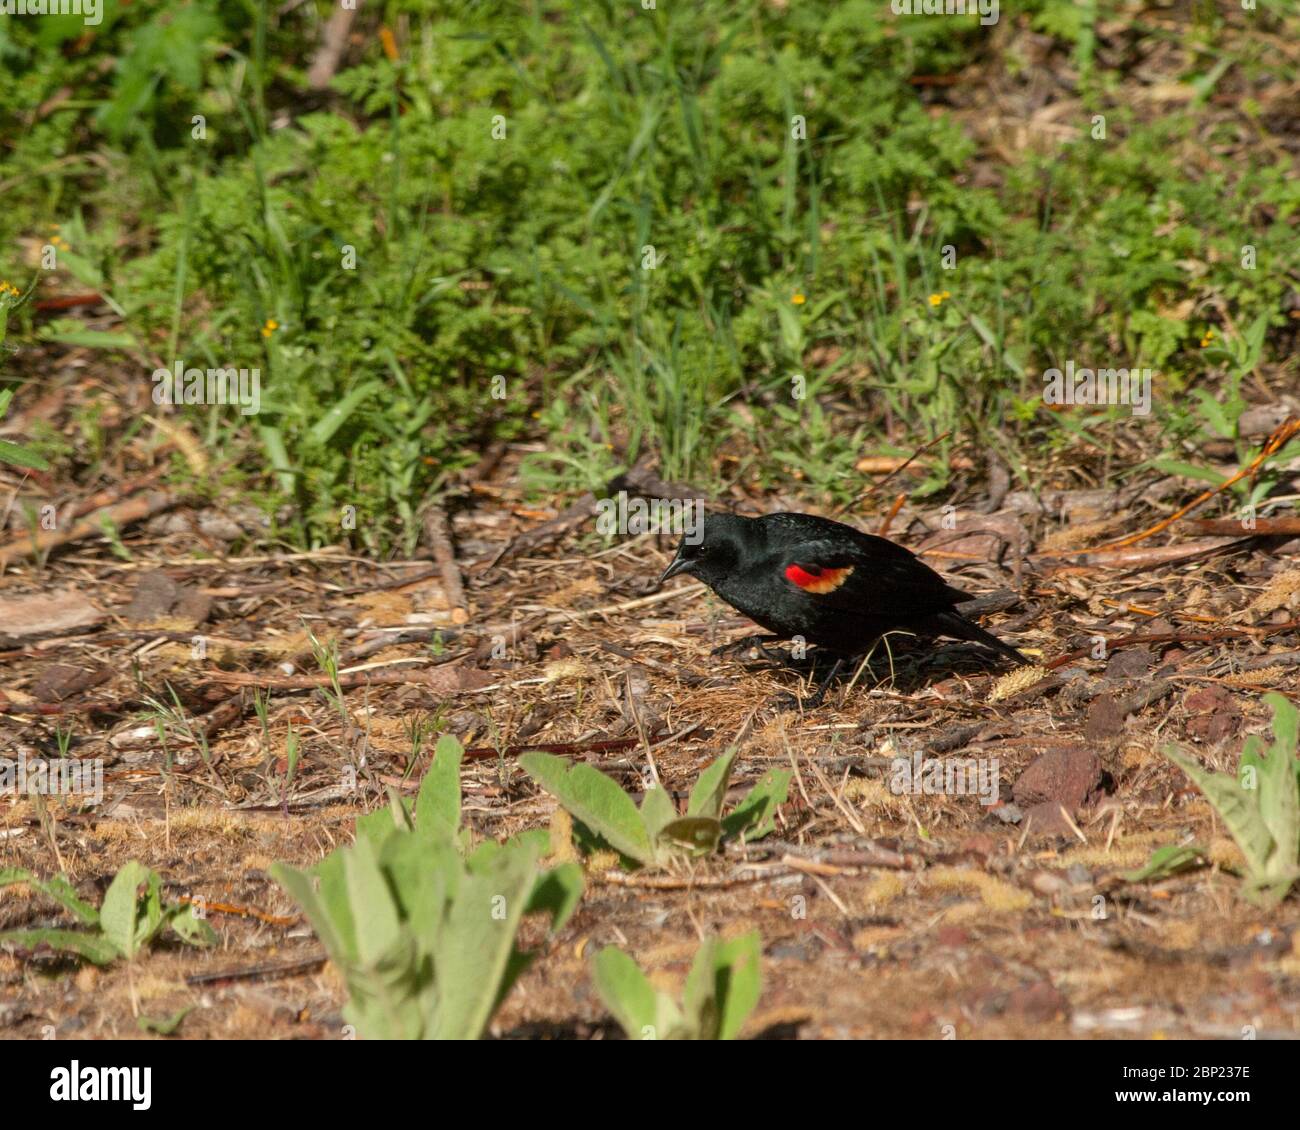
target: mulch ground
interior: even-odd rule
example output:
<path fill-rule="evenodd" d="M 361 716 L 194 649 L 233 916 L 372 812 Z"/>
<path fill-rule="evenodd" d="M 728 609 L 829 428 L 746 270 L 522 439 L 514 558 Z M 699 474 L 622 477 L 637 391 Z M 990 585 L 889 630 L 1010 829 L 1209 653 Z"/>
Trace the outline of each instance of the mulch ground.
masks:
<path fill-rule="evenodd" d="M 680 803 L 702 767 L 738 742 L 735 796 L 774 765 L 796 774 L 774 835 L 675 870 L 623 874 L 595 860 L 580 910 L 508 997 L 492 1028 L 501 1037 L 609 1037 L 618 1034 L 587 980 L 589 955 L 605 944 L 623 945 L 667 984 L 681 980 L 702 934 L 762 931 L 764 994 L 747 1033 L 771 1037 L 1052 1037 L 1300 1035 L 1300 898 L 1265 912 L 1241 898 L 1240 856 L 1201 794 L 1159 751 L 1176 743 L 1210 766 L 1233 771 L 1245 736 L 1268 730 L 1262 693 L 1300 694 L 1300 538 L 1281 532 L 1179 521 L 1124 545 L 1196 495 L 1184 480 L 1147 477 L 1123 489 L 990 490 L 951 510 L 899 507 L 889 531 L 982 600 L 983 622 L 1041 664 L 1013 674 L 976 645 L 893 640 L 812 712 L 798 709 L 818 670 L 752 653 L 712 654 L 754 628 L 694 583 L 654 587 L 673 546 L 653 533 L 603 542 L 593 532 L 590 498 L 561 513 L 525 508 L 510 451 L 472 478 L 431 523 L 428 558 L 381 564 L 338 548 L 312 553 L 228 550 L 256 536 L 254 517 L 153 497 L 153 480 L 90 501 L 116 512 L 135 501 L 119 550 L 90 532 L 37 555 L 12 543 L 0 589 L 0 757 L 71 757 L 103 761 L 103 799 L 0 797 L 0 865 L 64 873 L 96 901 L 119 866 L 133 857 L 163 873 L 169 898 L 204 899 L 222 944 L 207 951 L 160 944 L 136 961 L 96 970 L 44 953 L 0 952 L 0 1033 L 15 1038 L 137 1036 L 139 1020 L 186 1010 L 180 1037 L 340 1037 L 342 986 L 293 904 L 266 874 L 276 859 L 305 867 L 350 838 L 355 815 L 417 785 L 441 731 L 466 743 L 466 821 L 484 838 L 548 824 L 555 807 L 516 767 L 519 752 L 539 748 L 590 761 L 639 794 L 647 750 Z M 922 757 L 997 767 L 993 799 L 890 788 L 900 760 Z M 53 904 L 21 886 L 0 890 L 0 930 L 69 924 Z M 1167 844 L 1198 844 L 1202 862 L 1171 879 L 1131 882 L 1124 878 Z M 874 530 L 920 463 L 903 469 L 849 517 Z M 344 706 L 340 709 L 317 654 L 337 649 Z M 302 753 L 291 782 L 285 748 L 291 728 Z M 730 503 L 778 509 L 797 500 L 736 498 Z M 615 485 L 674 492 L 649 476 Z M 161 739 L 153 700 L 171 709 Z"/>

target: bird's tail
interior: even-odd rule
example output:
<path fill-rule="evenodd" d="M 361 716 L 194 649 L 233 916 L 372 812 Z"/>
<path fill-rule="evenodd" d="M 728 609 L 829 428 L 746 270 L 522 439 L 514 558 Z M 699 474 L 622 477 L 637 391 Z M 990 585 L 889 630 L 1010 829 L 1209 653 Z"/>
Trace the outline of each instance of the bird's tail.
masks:
<path fill-rule="evenodd" d="M 1032 661 L 1019 651 L 983 628 L 954 611 L 949 610 L 935 615 L 935 624 L 944 634 L 954 638 L 981 643 L 1020 665 L 1030 665 Z"/>

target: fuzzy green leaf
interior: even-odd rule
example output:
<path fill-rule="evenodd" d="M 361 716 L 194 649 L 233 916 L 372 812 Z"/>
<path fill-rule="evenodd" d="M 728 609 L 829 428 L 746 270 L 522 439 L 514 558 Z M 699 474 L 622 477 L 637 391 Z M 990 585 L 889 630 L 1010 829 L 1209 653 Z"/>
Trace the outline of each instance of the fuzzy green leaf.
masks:
<path fill-rule="evenodd" d="M 660 1018 L 656 991 L 634 959 L 616 947 L 608 946 L 599 951 L 593 958 L 591 968 L 592 980 L 602 1000 L 629 1038 L 638 1039 L 656 1036 Z"/>
<path fill-rule="evenodd" d="M 454 840 L 459 830 L 461 810 L 460 771 L 464 748 L 453 736 L 445 735 L 437 742 L 434 758 L 421 784 L 416 805 L 416 833 L 424 840 Z"/>
<path fill-rule="evenodd" d="M 100 925 L 108 941 L 125 957 L 132 958 L 137 953 L 141 940 L 138 932 L 142 924 L 138 915 L 137 894 L 139 887 L 148 883 L 152 872 L 140 862 L 132 860 L 125 864 L 117 873 L 106 893 L 100 911 Z"/>
<path fill-rule="evenodd" d="M 728 1040 L 735 1039 L 761 996 L 761 939 L 758 931 L 754 930 L 733 939 L 719 943 L 714 954 L 714 963 L 716 990 L 719 1003 L 719 1039 Z"/>
<path fill-rule="evenodd" d="M 170 918 L 170 928 L 187 944 L 198 946 L 206 946 L 215 945 L 219 940 L 214 930 L 205 920 L 196 917 L 193 906 L 186 906 Z"/>
<path fill-rule="evenodd" d="M 1163 752 L 1192 779 L 1213 805 L 1242 852 L 1248 868 L 1246 895 L 1268 905 L 1282 900 L 1300 875 L 1300 787 L 1295 758 L 1298 722 L 1296 709 L 1282 695 L 1270 694 L 1263 700 L 1273 708 L 1274 744 L 1265 757 L 1261 740 L 1256 735 L 1246 740 L 1240 760 L 1239 778 L 1208 771 L 1177 749 L 1168 746 Z"/>
<path fill-rule="evenodd" d="M 697 855 L 706 854 L 715 851 L 722 835 L 722 824 L 716 819 L 705 816 L 688 816 L 671 821 L 660 829 L 658 836 L 660 849 L 684 851 Z"/>
<path fill-rule="evenodd" d="M 57 902 L 76 917 L 83 925 L 94 926 L 99 924 L 99 910 L 79 899 L 70 883 L 62 876 L 56 876 L 49 880 L 42 880 L 31 872 L 17 868 L 0 869 L 0 887 L 21 883 L 28 885 Z"/>
<path fill-rule="evenodd" d="M 542 873 L 535 882 L 525 909 L 525 913 L 544 912 L 551 917 L 550 933 L 554 934 L 563 928 L 578 906 L 584 889 L 584 879 L 581 867 L 571 862 L 562 864 Z"/>
<path fill-rule="evenodd" d="M 687 807 L 687 815 L 711 817 L 715 820 L 720 819 L 731 771 L 739 749 L 733 747 L 706 768 L 700 775 L 691 791 Z"/>
<path fill-rule="evenodd" d="M 1147 862 L 1140 868 L 1121 874 L 1125 881 L 1132 883 L 1162 879 L 1172 876 L 1193 866 L 1204 857 L 1204 850 L 1196 845 L 1174 845 L 1164 846 L 1154 851 Z"/>
<path fill-rule="evenodd" d="M 773 769 L 767 772 L 722 822 L 724 836 L 731 837 L 744 833 L 747 839 L 752 841 L 770 834 L 775 826 L 775 819 L 778 808 L 786 802 L 792 775 L 791 770 Z"/>
<path fill-rule="evenodd" d="M 552 754 L 533 752 L 519 758 L 520 766 L 575 817 L 624 855 L 644 864 L 653 863 L 655 857 L 644 820 L 632 800 L 614 780 L 584 762 L 570 766 L 562 759 Z"/>
<path fill-rule="evenodd" d="M 44 928 L 12 931 L 0 934 L 0 944 L 7 943 L 29 950 L 35 950 L 43 946 L 74 954 L 97 965 L 109 964 L 124 955 L 108 938 L 96 933 Z"/>
<path fill-rule="evenodd" d="M 646 789 L 639 812 L 645 828 L 652 842 L 657 841 L 663 827 L 676 819 L 678 815 L 675 806 L 666 789 L 657 785 Z"/>
<path fill-rule="evenodd" d="M 536 878 L 536 863 L 528 852 L 505 852 L 496 857 L 490 872 L 466 874 L 448 913 L 446 925 L 433 956 L 439 1003 L 433 1037 L 440 1039 L 475 1039 L 480 1036 L 502 994 L 509 989 L 510 979 L 506 976 L 514 949 L 515 936 Z"/>

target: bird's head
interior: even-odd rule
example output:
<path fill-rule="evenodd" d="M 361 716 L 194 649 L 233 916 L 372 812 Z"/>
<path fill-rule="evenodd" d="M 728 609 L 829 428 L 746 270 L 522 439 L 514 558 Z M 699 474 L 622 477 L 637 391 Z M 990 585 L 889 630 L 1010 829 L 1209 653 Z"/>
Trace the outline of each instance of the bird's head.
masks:
<path fill-rule="evenodd" d="M 681 574 L 691 574 L 712 587 L 736 569 L 743 559 L 751 520 L 740 516 L 720 513 L 704 514 L 697 531 L 683 535 L 674 558 L 660 580 L 660 586 L 671 578 Z"/>

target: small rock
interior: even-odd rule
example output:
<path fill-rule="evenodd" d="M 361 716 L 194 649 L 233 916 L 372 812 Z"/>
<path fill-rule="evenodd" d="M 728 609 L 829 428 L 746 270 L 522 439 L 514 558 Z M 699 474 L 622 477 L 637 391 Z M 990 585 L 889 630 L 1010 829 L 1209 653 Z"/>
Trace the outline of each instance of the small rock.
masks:
<path fill-rule="evenodd" d="M 203 623 L 209 616 L 211 609 L 211 600 L 197 589 L 179 585 L 162 571 L 156 570 L 144 574 L 140 577 L 131 601 L 122 614 L 128 622 L 146 624 L 166 620 L 178 620 L 192 626 Z"/>
<path fill-rule="evenodd" d="M 1061 802 L 1049 801 L 1030 806 L 1024 813 L 1024 822 L 1031 834 L 1037 837 L 1068 837 L 1073 835 L 1073 830 L 1062 811 Z"/>
<path fill-rule="evenodd" d="M 159 620 L 167 616 L 179 596 L 179 586 L 163 572 L 154 570 L 146 573 L 139 578 L 131 602 L 123 613 L 124 618 L 135 623 Z"/>
<path fill-rule="evenodd" d="M 1185 697 L 1183 705 L 1190 715 L 1185 728 L 1187 736 L 1193 740 L 1212 744 L 1220 742 L 1234 735 L 1240 727 L 1242 720 L 1242 713 L 1233 695 L 1222 686 L 1214 685 L 1193 690 Z"/>
<path fill-rule="evenodd" d="M 95 624 L 105 619 L 105 615 L 83 596 L 70 588 L 53 593 L 0 597 L 0 646 L 12 646 L 6 641 L 19 641 L 27 637 L 56 635 Z"/>
<path fill-rule="evenodd" d="M 1150 648 L 1146 646 L 1120 649 L 1112 654 L 1105 670 L 1105 677 L 1115 679 L 1135 678 L 1146 675 L 1155 659 Z"/>
<path fill-rule="evenodd" d="M 54 664 L 44 670 L 29 692 L 36 701 L 46 703 L 60 702 L 74 695 L 108 681 L 112 676 L 112 671 L 109 667 L 101 665 L 89 669 L 71 664 Z"/>
<path fill-rule="evenodd" d="M 1085 725 L 1084 736 L 1091 743 L 1107 742 L 1116 737 L 1124 730 L 1125 714 L 1118 701 L 1110 693 L 1102 693 L 1093 700 L 1088 710 Z"/>
<path fill-rule="evenodd" d="M 1097 753 L 1079 747 L 1054 749 L 1040 755 L 1017 779 L 1012 790 L 1015 801 L 1023 807 L 1049 802 L 1054 805 L 1063 805 L 1072 813 L 1086 803 L 1100 788 L 1102 781 L 1102 765 Z"/>

